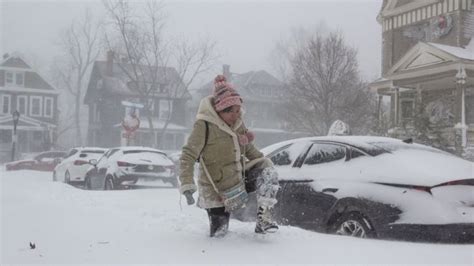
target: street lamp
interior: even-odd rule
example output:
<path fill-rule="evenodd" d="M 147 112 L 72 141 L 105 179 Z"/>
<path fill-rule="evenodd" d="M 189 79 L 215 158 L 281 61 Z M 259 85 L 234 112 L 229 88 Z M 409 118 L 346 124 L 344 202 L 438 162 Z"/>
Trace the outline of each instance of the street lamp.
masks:
<path fill-rule="evenodd" d="M 12 162 L 15 158 L 15 153 L 17 138 L 17 132 L 16 130 L 18 122 L 20 117 L 20 113 L 16 110 L 12 113 L 13 121 L 13 128 L 12 145 L 12 155 L 11 160 Z"/>

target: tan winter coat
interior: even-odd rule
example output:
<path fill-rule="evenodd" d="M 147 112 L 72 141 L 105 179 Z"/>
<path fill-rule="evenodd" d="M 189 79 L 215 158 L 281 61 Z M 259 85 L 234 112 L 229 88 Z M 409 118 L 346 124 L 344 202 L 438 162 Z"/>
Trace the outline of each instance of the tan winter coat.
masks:
<path fill-rule="evenodd" d="M 180 192 L 182 193 L 187 190 L 196 191 L 196 186 L 193 177 L 194 165 L 202 150 L 202 161 L 206 166 L 213 181 L 219 191 L 223 191 L 236 185 L 242 178 L 243 159 L 252 160 L 259 158 L 263 158 L 263 154 L 255 148 L 253 144 L 249 144 L 244 146 L 239 145 L 237 134 L 244 134 L 247 130 L 242 121 L 238 120 L 232 129 L 218 116 L 212 105 L 212 95 L 201 100 L 194 126 L 185 146 L 183 146 L 182 153 L 180 160 Z M 197 180 L 199 196 L 197 205 L 202 208 L 210 208 L 223 207 L 224 205 L 203 170 L 202 165 L 200 165 L 199 170 L 198 180 Z M 208 137 L 207 144 L 204 148 L 206 130 L 205 121 L 208 121 Z M 243 154 L 245 158 L 240 157 Z"/>

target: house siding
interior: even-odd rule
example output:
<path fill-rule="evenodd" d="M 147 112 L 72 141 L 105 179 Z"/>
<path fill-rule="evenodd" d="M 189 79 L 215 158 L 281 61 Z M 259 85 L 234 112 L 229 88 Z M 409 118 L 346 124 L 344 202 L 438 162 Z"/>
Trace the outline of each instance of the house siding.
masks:
<path fill-rule="evenodd" d="M 450 12 L 445 12 L 441 15 L 447 15 L 451 16 L 453 25 L 451 29 L 447 34 L 437 38 L 428 34 L 430 25 L 430 21 L 438 16 L 430 16 L 412 23 L 403 23 L 404 25 L 397 27 L 392 26 L 392 28 L 383 31 L 382 36 L 382 73 L 384 74 L 396 63 L 397 63 L 406 52 L 420 41 L 431 42 L 453 46 L 464 46 L 468 44 L 469 40 L 468 35 L 470 34 L 465 31 L 470 29 L 464 26 L 473 18 L 472 10 L 461 10 L 457 9 Z M 391 17 L 383 18 L 384 23 L 396 24 L 399 15 Z M 413 9 L 405 13 L 409 16 L 415 16 L 416 19 L 418 8 L 413 15 Z M 410 37 L 406 35 L 418 35 L 418 37 Z"/>

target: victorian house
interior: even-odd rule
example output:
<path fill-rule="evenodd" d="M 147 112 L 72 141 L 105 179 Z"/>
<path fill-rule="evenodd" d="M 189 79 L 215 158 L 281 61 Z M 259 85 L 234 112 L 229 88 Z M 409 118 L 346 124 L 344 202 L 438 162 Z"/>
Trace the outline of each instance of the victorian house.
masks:
<path fill-rule="evenodd" d="M 190 99 L 190 95 L 185 88 L 176 70 L 170 67 L 164 67 L 134 66 L 128 63 L 123 59 L 119 60 L 110 50 L 105 61 L 96 61 L 93 66 L 90 79 L 84 100 L 89 109 L 88 145 L 110 147 L 124 145 L 136 145 L 153 147 L 165 150 L 176 150 L 181 148 L 188 130 L 185 126 L 185 102 Z M 132 113 L 137 116 L 140 121 L 138 129 L 128 136 L 123 127 L 124 118 Z M 140 93 L 136 88 L 137 81 L 132 79 L 130 74 L 135 70 L 140 71 L 139 86 L 146 86 L 147 95 Z M 124 137 L 129 137 L 128 141 L 124 141 Z"/>
<path fill-rule="evenodd" d="M 19 119 L 17 123 L 17 132 L 16 157 L 22 153 L 37 152 L 51 149 L 58 121 L 58 114 L 57 105 L 58 91 L 52 86 L 18 54 L 4 54 L 0 66 L 0 161 L 6 161 L 11 159 L 12 146 L 14 126 L 13 114 L 16 110 L 19 114 Z"/>
<path fill-rule="evenodd" d="M 420 134 L 439 142 L 442 138 L 446 149 L 451 149 L 461 155 L 472 156 L 474 148 L 474 0 L 429 0 L 419 1 L 397 0 L 384 0 L 377 21 L 382 25 L 382 76 L 369 85 L 379 94 L 379 101 L 390 102 L 390 135 L 402 138 L 412 137 L 416 139 Z"/>
<path fill-rule="evenodd" d="M 285 123 L 281 112 L 284 112 L 284 105 L 287 93 L 287 88 L 284 83 L 280 81 L 275 77 L 264 70 L 255 71 L 251 71 L 244 73 L 231 73 L 229 65 L 223 65 L 223 74 L 226 78 L 236 89 L 243 99 L 244 103 L 244 120 L 248 128 L 256 134 L 255 142 L 260 148 L 280 141 L 308 135 L 301 132 L 290 131 Z M 213 93 L 213 82 L 209 82 L 193 93 L 193 101 L 189 109 L 189 113 L 188 117 L 192 120 L 187 122 L 193 122 L 201 99 Z"/>

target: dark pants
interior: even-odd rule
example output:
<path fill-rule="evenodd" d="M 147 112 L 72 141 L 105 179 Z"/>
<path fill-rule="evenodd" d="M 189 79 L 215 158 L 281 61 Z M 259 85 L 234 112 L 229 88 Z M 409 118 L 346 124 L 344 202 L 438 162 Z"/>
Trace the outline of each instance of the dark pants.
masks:
<path fill-rule="evenodd" d="M 209 218 L 210 224 L 210 236 L 212 237 L 216 236 L 223 235 L 227 232 L 229 224 L 230 213 L 226 212 L 224 207 L 219 207 L 221 208 L 214 208 L 206 209 Z"/>

